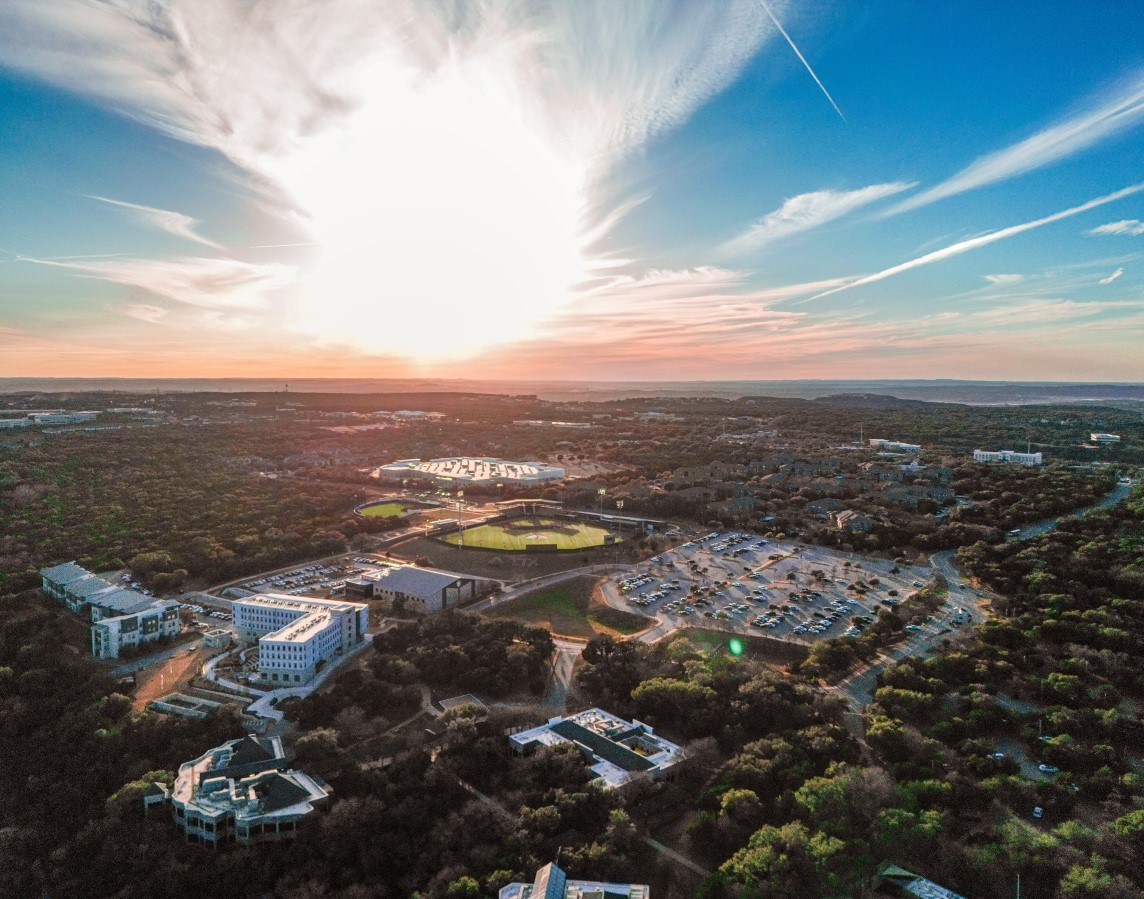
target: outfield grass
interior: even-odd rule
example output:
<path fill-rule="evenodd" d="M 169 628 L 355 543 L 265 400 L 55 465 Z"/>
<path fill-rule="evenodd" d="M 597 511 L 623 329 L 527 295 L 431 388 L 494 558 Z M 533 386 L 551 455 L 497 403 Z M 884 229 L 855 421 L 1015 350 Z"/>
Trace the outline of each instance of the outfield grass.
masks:
<path fill-rule="evenodd" d="M 408 510 L 404 504 L 397 502 L 387 502 L 368 506 L 361 508 L 359 514 L 365 517 L 392 518 L 397 517 L 405 513 Z"/>
<path fill-rule="evenodd" d="M 554 633 L 568 636 L 590 638 L 600 634 L 625 635 L 639 632 L 655 623 L 653 619 L 607 606 L 602 600 L 593 599 L 597 579 L 590 576 L 582 576 L 551 587 L 544 588 L 516 598 L 496 607 L 487 614 L 491 617 L 509 618 L 547 629 Z"/>
<path fill-rule="evenodd" d="M 462 534 L 455 532 L 442 536 L 444 541 L 453 545 L 507 551 L 526 551 L 529 546 L 555 546 L 561 550 L 574 550 L 602 546 L 610 532 L 605 528 L 586 523 L 537 518 L 527 518 L 492 524 L 479 525 L 464 530 L 462 543 Z"/>

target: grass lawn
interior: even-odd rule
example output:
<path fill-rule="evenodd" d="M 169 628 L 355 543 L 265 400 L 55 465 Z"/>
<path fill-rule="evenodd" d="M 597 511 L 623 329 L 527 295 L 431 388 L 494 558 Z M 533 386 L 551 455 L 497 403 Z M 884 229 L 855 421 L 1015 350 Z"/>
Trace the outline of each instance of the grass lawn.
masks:
<path fill-rule="evenodd" d="M 529 546 L 553 545 L 562 550 L 571 550 L 602 546 L 609 532 L 606 528 L 586 523 L 535 518 L 525 518 L 494 524 L 479 525 L 465 530 L 463 536 L 463 545 L 505 551 L 525 551 Z M 462 545 L 462 536 L 459 532 L 443 536 L 443 540 L 453 545 Z"/>
<path fill-rule="evenodd" d="M 615 636 L 636 633 L 654 624 L 654 619 L 609 607 L 601 600 L 594 597 L 596 577 L 581 576 L 552 587 L 543 588 L 516 598 L 488 612 L 490 617 L 509 618 L 545 628 L 555 633 L 568 636 L 589 638 L 606 632 Z"/>
<path fill-rule="evenodd" d="M 367 506 L 361 509 L 359 514 L 365 517 L 392 518 L 397 517 L 403 514 L 407 511 L 403 503 L 395 502 L 386 502 L 381 504 Z"/>
<path fill-rule="evenodd" d="M 806 655 L 806 648 L 799 644 L 795 644 L 766 637 L 705 628 L 688 628 L 680 629 L 671 639 L 672 647 L 679 646 L 704 654 L 718 653 L 729 654 L 728 643 L 733 638 L 739 639 L 744 647 L 744 656 L 759 658 L 768 661 L 794 661 Z"/>

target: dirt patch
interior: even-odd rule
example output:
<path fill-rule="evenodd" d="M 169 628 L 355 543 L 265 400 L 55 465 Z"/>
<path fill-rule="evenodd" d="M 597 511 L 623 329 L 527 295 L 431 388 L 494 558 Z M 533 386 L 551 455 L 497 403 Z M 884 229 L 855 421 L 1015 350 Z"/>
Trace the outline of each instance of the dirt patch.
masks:
<path fill-rule="evenodd" d="M 133 711 L 143 711 L 149 702 L 162 696 L 186 687 L 197 674 L 202 663 L 210 657 L 211 652 L 200 646 L 194 650 L 181 650 L 161 664 L 137 673 L 137 686 L 133 701 Z"/>

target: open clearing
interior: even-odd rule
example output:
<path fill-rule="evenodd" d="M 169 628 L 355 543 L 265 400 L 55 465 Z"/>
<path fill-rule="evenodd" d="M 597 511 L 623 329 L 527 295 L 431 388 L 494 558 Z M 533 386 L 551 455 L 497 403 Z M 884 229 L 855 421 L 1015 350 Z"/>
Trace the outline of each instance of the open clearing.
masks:
<path fill-rule="evenodd" d="M 655 623 L 653 619 L 609 607 L 596 594 L 597 577 L 581 576 L 551 587 L 545 587 L 495 607 L 487 613 L 490 617 L 509 618 L 545 628 L 555 633 L 567 636 L 589 638 L 605 633 L 613 635 L 626 635 L 639 632 Z"/>
<path fill-rule="evenodd" d="M 365 517 L 388 518 L 394 518 L 402 515 L 408 510 L 404 504 L 397 502 L 385 502 L 377 504 L 365 506 L 359 510 L 359 514 Z"/>
<path fill-rule="evenodd" d="M 559 550 L 572 550 L 603 546 L 610 534 L 606 528 L 582 522 L 530 517 L 492 524 L 486 524 L 463 530 L 463 535 L 458 532 L 447 534 L 442 539 L 452 545 L 506 551 L 525 551 L 537 547 L 554 547 Z"/>

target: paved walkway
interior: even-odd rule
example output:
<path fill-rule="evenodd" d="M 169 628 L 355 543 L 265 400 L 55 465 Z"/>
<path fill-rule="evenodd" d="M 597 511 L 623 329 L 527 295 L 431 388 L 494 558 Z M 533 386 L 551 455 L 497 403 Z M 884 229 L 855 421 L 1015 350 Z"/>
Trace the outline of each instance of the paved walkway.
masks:
<path fill-rule="evenodd" d="M 295 687 L 264 691 L 237 683 L 221 676 L 215 670 L 219 661 L 230 653 L 214 657 L 204 667 L 203 676 L 207 679 L 231 689 L 256 698 L 244 711 L 248 714 L 278 722 L 283 721 L 284 713 L 275 706 L 280 700 L 290 697 L 304 698 L 309 696 L 324 684 L 334 672 L 339 670 L 372 644 L 373 634 L 366 634 L 363 642 L 340 657 L 336 657 L 323 671 L 307 684 Z"/>

